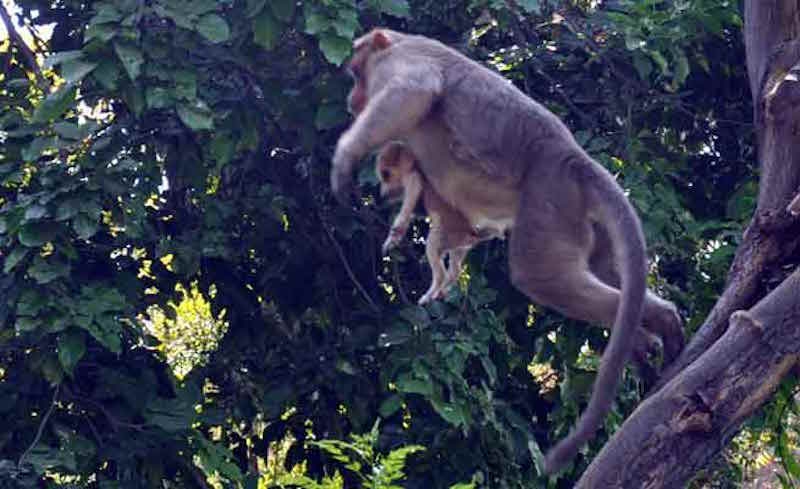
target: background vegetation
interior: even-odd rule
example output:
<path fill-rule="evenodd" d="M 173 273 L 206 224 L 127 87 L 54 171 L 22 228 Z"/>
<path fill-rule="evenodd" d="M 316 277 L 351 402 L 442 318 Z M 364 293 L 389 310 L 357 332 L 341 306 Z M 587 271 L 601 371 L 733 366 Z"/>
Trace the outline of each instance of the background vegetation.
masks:
<path fill-rule="evenodd" d="M 750 101 L 737 3 L 717 0 L 518 1 L 480 0 L 103 0 L 5 1 L 7 37 L 0 41 L 0 412 L 0 487 L 58 486 L 115 488 L 300 486 L 305 487 L 569 487 L 643 394 L 637 377 L 629 373 L 603 431 L 567 471 L 548 481 L 537 473 L 541 452 L 568 431 L 587 399 L 605 333 L 532 305 L 509 284 L 504 242 L 484 243 L 471 253 L 459 290 L 427 309 L 413 305 L 430 281 L 422 250 L 426 223 L 419 219 L 401 249 L 382 259 L 380 249 L 393 209 L 378 198 L 370 165 L 360 173 L 363 205 L 354 211 L 334 204 L 329 192 L 328 171 L 333 145 L 349 121 L 344 102 L 350 82 L 341 68 L 353 38 L 375 24 L 433 36 L 490 65 L 562 117 L 590 153 L 619 176 L 643 220 L 652 263 L 651 285 L 679 305 L 690 333 L 714 303 L 756 196 Z M 794 404 L 789 384 L 772 406 L 734 445 L 739 447 L 698 479 L 726 487 L 750 474 L 760 446 L 773 443 L 786 456 L 793 440 L 781 421 Z M 788 473 L 796 472 L 792 457 L 783 457 Z"/>

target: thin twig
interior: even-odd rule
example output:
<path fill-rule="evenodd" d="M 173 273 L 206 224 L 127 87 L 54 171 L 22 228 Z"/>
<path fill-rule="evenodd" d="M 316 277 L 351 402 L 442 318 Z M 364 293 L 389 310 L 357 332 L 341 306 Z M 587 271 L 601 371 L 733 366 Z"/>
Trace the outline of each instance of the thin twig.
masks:
<path fill-rule="evenodd" d="M 29 68 L 40 82 L 44 82 L 45 79 L 39 66 L 36 60 L 35 55 L 28 45 L 25 42 L 14 26 L 10 14 L 4 5 L 0 0 L 0 21 L 4 26 L 12 42 L 22 54 Z"/>
<path fill-rule="evenodd" d="M 50 406 L 40 422 L 37 432 L 31 444 L 21 455 L 18 462 L 18 468 L 21 468 L 26 458 L 38 443 L 42 437 L 44 429 L 55 408 L 60 389 L 61 384 L 57 384 L 55 388 L 52 400 Z M 2 3 L 0 3 L 0 7 L 2 7 Z"/>
<path fill-rule="evenodd" d="M 342 262 L 351 281 L 356 287 L 371 307 L 375 313 L 379 313 L 380 309 L 367 292 L 365 288 L 361 285 L 349 264 L 342 248 L 326 224 L 324 220 L 320 219 L 323 223 L 323 227 L 325 231 L 335 248 L 339 257 Z"/>
<path fill-rule="evenodd" d="M 393 274 L 394 281 L 396 285 L 401 299 L 403 303 L 407 305 L 411 303 L 402 285 L 399 274 L 399 268 L 397 262 L 394 260 L 392 260 Z"/>
<path fill-rule="evenodd" d="M 74 394 L 68 391 L 66 395 L 70 398 L 83 403 L 89 404 L 99 410 L 104 415 L 115 430 L 119 427 L 131 429 L 139 432 L 144 431 L 145 425 L 126 422 L 119 419 L 115 416 L 104 406 L 100 403 L 90 398 L 83 396 Z"/>

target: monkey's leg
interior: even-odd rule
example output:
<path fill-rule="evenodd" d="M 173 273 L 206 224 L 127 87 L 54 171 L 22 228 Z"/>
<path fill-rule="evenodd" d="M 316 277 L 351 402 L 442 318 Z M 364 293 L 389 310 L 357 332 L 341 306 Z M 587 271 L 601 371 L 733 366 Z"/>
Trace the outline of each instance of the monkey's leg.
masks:
<path fill-rule="evenodd" d="M 560 182 L 558 191 L 548 190 L 552 183 L 530 180 L 522 190 L 519 210 L 509 240 L 509 255 L 512 283 L 535 302 L 552 308 L 571 318 L 600 323 L 610 328 L 614 323 L 620 298 L 619 290 L 605 283 L 590 271 L 588 261 L 593 242 L 593 233 L 580 188 L 569 181 Z M 639 344 L 637 348 L 648 348 Z"/>
<path fill-rule="evenodd" d="M 428 236 L 426 242 L 426 257 L 432 272 L 432 282 L 429 288 L 423 296 L 419 299 L 418 304 L 422 305 L 434 299 L 439 291 L 446 276 L 446 270 L 444 266 L 441 229 L 434 216 L 431 216 L 431 224 Z"/>
<path fill-rule="evenodd" d="M 404 197 L 401 209 L 393 222 L 392 226 L 388 235 L 382 246 L 382 252 L 385 254 L 397 245 L 406 233 L 415 208 L 418 202 L 422 192 L 423 186 L 422 178 L 419 172 L 414 171 L 404 178 Z"/>
<path fill-rule="evenodd" d="M 448 251 L 449 261 L 445 278 L 441 286 L 437 295 L 437 298 L 442 298 L 457 281 L 460 275 L 464 260 L 470 249 L 467 247 L 459 247 Z"/>
<path fill-rule="evenodd" d="M 680 353 L 684 347 L 685 341 L 682 324 L 682 320 L 674 304 L 659 297 L 649 289 L 646 293 L 643 317 L 643 325 L 645 329 L 658 336 L 663 346 L 664 357 L 663 365 L 665 366 L 672 362 Z M 613 250 L 608 232 L 599 224 L 594 224 L 593 228 L 594 234 L 594 245 L 589 260 L 589 268 L 602 281 L 616 288 L 620 287 L 620 281 L 618 269 L 614 259 Z"/>

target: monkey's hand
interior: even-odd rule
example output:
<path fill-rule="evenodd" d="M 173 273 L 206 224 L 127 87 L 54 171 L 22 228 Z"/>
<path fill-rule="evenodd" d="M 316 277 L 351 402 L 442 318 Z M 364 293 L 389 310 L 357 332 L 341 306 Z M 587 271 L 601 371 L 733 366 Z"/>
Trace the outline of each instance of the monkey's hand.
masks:
<path fill-rule="evenodd" d="M 385 256 L 391 249 L 395 248 L 405 234 L 407 229 L 403 227 L 392 227 L 387 237 L 382 246 L 382 252 Z"/>
<path fill-rule="evenodd" d="M 349 139 L 346 132 L 340 139 L 336 148 L 333 159 L 331 173 L 331 183 L 332 193 L 339 203 L 343 205 L 349 205 L 353 192 L 353 181 L 352 174 L 357 158 L 354 152 L 349 149 L 351 145 L 348 143 Z"/>

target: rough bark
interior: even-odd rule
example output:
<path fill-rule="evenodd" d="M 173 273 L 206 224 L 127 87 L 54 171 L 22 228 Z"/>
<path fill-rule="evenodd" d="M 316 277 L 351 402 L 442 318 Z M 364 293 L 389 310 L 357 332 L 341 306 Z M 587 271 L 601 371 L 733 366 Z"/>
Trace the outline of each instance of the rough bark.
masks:
<path fill-rule="evenodd" d="M 800 241 L 800 225 L 788 206 L 800 187 L 800 0 L 746 0 L 744 14 L 748 72 L 753 99 L 758 155 L 761 171 L 760 191 L 756 212 L 744 235 L 730 270 L 726 289 L 679 359 L 665 371 L 650 397 L 641 404 L 590 465 L 576 487 L 585 488 L 634 487 L 681 487 L 722 448 L 751 414 L 768 400 L 783 378 L 798 362 L 800 351 L 800 271 L 796 271 L 775 288 L 775 280 L 785 274 L 781 267 L 797 254 Z"/>
<path fill-rule="evenodd" d="M 725 445 L 747 418 L 771 396 L 783 377 L 793 368 L 800 356 L 800 306 L 800 271 L 797 271 L 751 309 L 733 313 L 727 333 L 684 371 L 661 390 L 641 404 L 616 435 L 603 449 L 583 475 L 576 488 L 680 488 Z"/>

